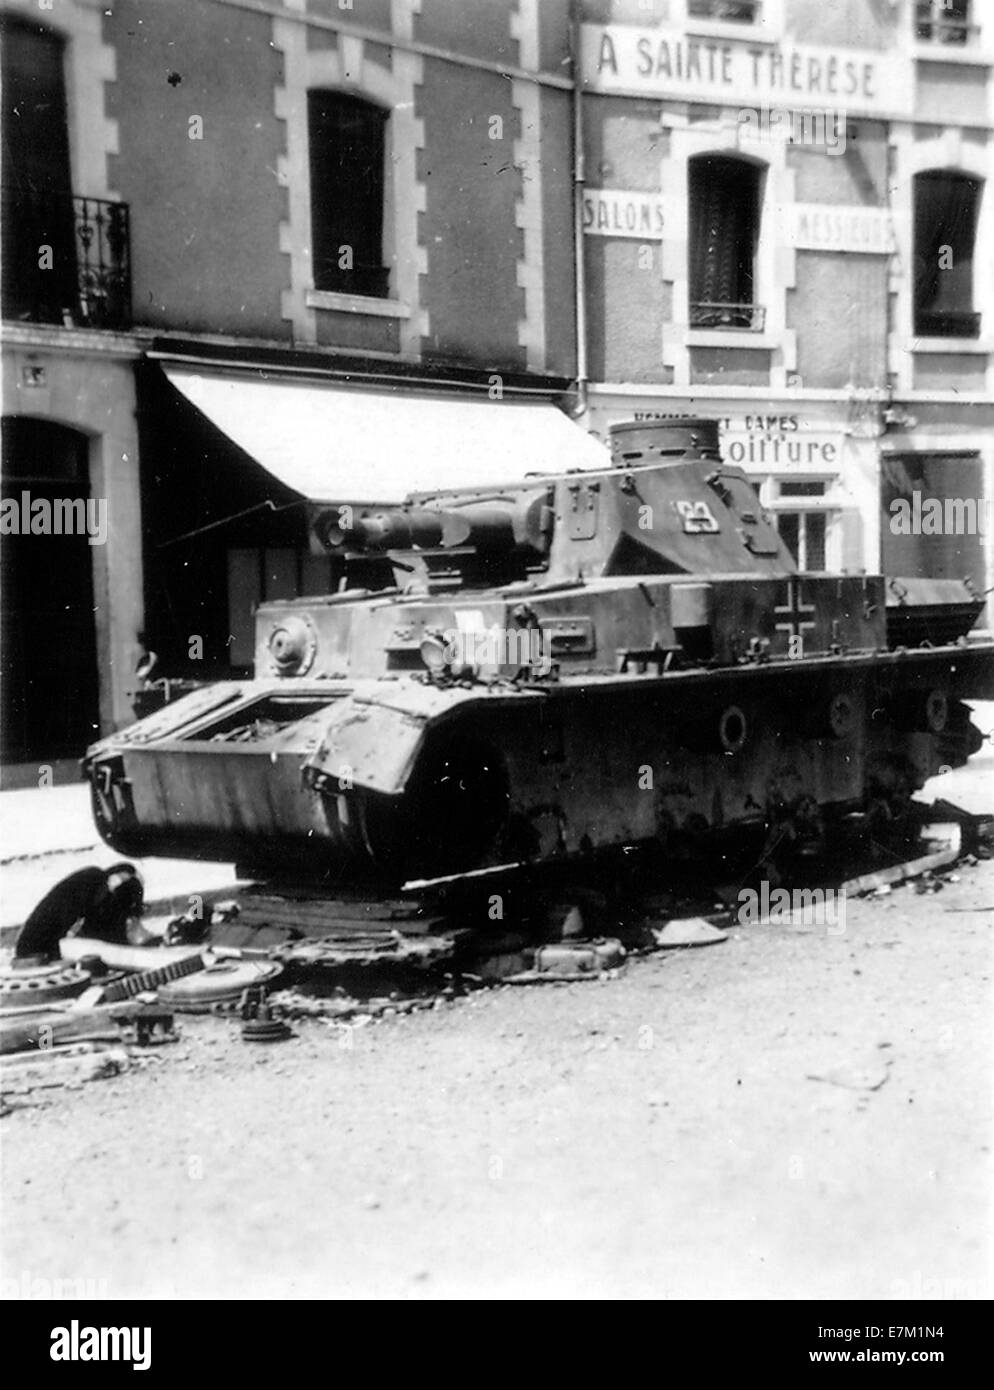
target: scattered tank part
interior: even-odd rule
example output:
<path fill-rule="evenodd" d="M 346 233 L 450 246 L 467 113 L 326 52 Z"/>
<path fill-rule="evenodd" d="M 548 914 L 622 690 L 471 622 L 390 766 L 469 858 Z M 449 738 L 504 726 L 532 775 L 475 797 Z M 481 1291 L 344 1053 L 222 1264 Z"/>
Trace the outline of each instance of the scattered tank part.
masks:
<path fill-rule="evenodd" d="M 928 827 L 929 832 L 939 846 L 926 854 L 846 881 L 841 886 L 840 891 L 851 897 L 872 893 L 909 879 L 914 879 L 955 863 L 962 853 L 961 842 L 962 831 L 959 822 L 950 822 L 946 824 L 934 824 Z"/>
<path fill-rule="evenodd" d="M 78 870 L 59 881 L 38 903 L 18 933 L 15 945 L 15 955 L 19 957 L 39 956 L 45 959 L 58 959 L 60 940 L 74 930 L 94 939 L 124 943 L 128 941 L 129 927 L 140 922 L 144 901 L 143 883 L 134 865 L 120 862 L 107 869 L 91 866 Z"/>
<path fill-rule="evenodd" d="M 106 968 L 116 971 L 143 972 L 190 960 L 200 954 L 188 946 L 167 946 L 152 944 L 145 946 L 120 945 L 74 935 L 60 941 L 60 954 L 64 960 L 81 963 L 84 958 L 95 957 L 102 961 Z"/>
<path fill-rule="evenodd" d="M 542 945 L 526 953 L 526 958 L 530 958 L 530 968 L 507 976 L 504 983 L 517 984 L 556 982 L 569 982 L 598 978 L 623 969 L 627 954 L 620 941 L 613 939 L 579 941 L 570 940 Z"/>
<path fill-rule="evenodd" d="M 480 987 L 475 977 L 463 974 L 458 977 L 458 987 L 450 981 L 442 987 L 412 994 L 395 990 L 388 994 L 352 994 L 343 989 L 331 995 L 321 992 L 312 992 L 304 985 L 280 988 L 270 996 L 270 1001 L 283 1017 L 292 1020 L 302 1019 L 317 1020 L 336 1026 L 362 1026 L 378 1018 L 443 1008 L 456 999 Z"/>
<path fill-rule="evenodd" d="M 307 883 L 292 885 L 279 884 L 251 886 L 241 897 L 239 914 L 226 925 L 212 930 L 212 945 L 218 948 L 236 947 L 244 953 L 257 952 L 289 966 L 374 966 L 386 963 L 403 964 L 425 968 L 452 957 L 467 934 L 446 913 L 426 912 L 420 902 L 399 898 L 378 896 L 368 890 L 340 897 Z"/>
<path fill-rule="evenodd" d="M 248 960 L 223 960 L 212 964 L 200 971 L 162 985 L 158 992 L 160 1002 L 176 1012 L 197 1014 L 212 1012 L 216 1006 L 237 1003 L 248 988 L 255 985 L 270 984 L 283 973 L 283 966 L 274 961 Z"/>
<path fill-rule="evenodd" d="M 471 964 L 472 977 L 487 983 L 525 984 L 592 979 L 620 970 L 624 966 L 627 953 L 621 942 L 615 939 L 565 940 L 535 947 L 520 945 L 512 937 L 497 941 L 497 950 L 488 950 L 482 942 L 479 955 Z"/>
<path fill-rule="evenodd" d="M 268 1001 L 266 987 L 259 985 L 253 985 L 244 991 L 240 1003 L 240 1009 L 242 1020 L 242 1036 L 244 1040 L 256 1042 L 270 1042 L 286 1040 L 293 1036 L 292 1030 L 284 1018 L 274 1011 L 274 1006 Z"/>
<path fill-rule="evenodd" d="M 194 954 L 184 959 L 118 978 L 100 988 L 99 1003 L 110 1003 L 131 999 L 141 994 L 156 990 L 173 981 L 185 978 L 204 970 L 208 964 L 202 955 Z"/>
<path fill-rule="evenodd" d="M 441 936 L 409 936 L 397 930 L 386 933 L 305 939 L 273 950 L 270 956 L 287 966 L 312 967 L 374 967 L 386 964 L 410 966 L 425 969 L 453 958 L 471 933 L 454 932 Z"/>
<path fill-rule="evenodd" d="M 35 1050 L 46 1051 L 61 1044 L 88 1041 L 121 1042 L 123 1028 L 136 1027 L 141 1020 L 169 1034 L 172 1026 L 171 1009 L 139 1000 L 129 1000 L 86 1008 L 67 1005 L 36 1011 L 13 1013 L 0 1019 L 0 1055 Z"/>
<path fill-rule="evenodd" d="M 256 1042 L 270 1042 L 286 1040 L 293 1037 L 293 1031 L 285 1020 L 268 1016 L 268 1006 L 266 1011 L 262 1012 L 255 1018 L 243 1023 L 241 1032 L 244 1040 Z"/>
<path fill-rule="evenodd" d="M 93 975 L 80 965 L 15 957 L 11 962 L 0 967 L 0 1016 L 42 1010 L 79 998 L 93 982 Z"/>
<path fill-rule="evenodd" d="M 656 946 L 661 949 L 673 949 L 692 948 L 720 944 L 728 939 L 729 934 L 700 917 L 681 919 L 673 919 L 661 927 L 651 928 L 651 934 Z"/>
<path fill-rule="evenodd" d="M 91 746 L 85 760 L 98 830 L 120 854 L 210 858 L 237 864 L 241 878 L 312 883 L 316 893 L 399 893 L 405 883 L 473 883 L 499 900 L 506 865 L 569 869 L 640 845 L 692 860 L 710 836 L 755 833 L 780 857 L 819 854 L 829 821 L 865 815 L 867 827 L 901 824 L 913 794 L 942 769 L 960 766 L 982 746 L 965 701 L 994 697 L 994 641 L 972 633 L 984 603 L 967 579 L 926 580 L 800 572 L 743 470 L 721 461 L 715 420 L 637 422 L 612 428 L 612 465 L 601 470 L 525 478 L 518 486 L 415 492 L 398 508 L 315 508 L 312 519 L 316 542 L 343 559 L 347 585 L 368 582 L 371 558 L 393 575 L 393 588 L 360 588 L 259 606 L 253 678 L 207 686 Z M 417 929 L 404 921 L 395 928 L 405 939 Z"/>

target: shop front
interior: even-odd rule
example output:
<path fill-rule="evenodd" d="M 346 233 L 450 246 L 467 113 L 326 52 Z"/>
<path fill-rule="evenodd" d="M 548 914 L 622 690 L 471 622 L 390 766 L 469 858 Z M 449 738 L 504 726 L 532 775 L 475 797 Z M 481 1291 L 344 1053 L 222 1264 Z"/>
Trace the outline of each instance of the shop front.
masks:
<path fill-rule="evenodd" d="M 872 401 L 856 408 L 848 401 L 773 400 L 760 403 L 728 395 L 678 396 L 650 387 L 633 388 L 597 385 L 589 390 L 588 428 L 601 440 L 608 443 L 610 426 L 625 420 L 667 419 L 685 414 L 718 418 L 723 459 L 746 470 L 787 545 L 803 569 L 839 574 L 877 571 L 880 563 L 879 504 L 880 407 Z"/>

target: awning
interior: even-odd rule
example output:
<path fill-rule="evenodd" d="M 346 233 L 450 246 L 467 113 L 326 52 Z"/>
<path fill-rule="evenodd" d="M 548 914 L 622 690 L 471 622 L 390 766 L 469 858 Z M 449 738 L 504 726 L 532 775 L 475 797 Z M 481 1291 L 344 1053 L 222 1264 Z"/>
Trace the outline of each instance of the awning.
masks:
<path fill-rule="evenodd" d="M 602 469 L 610 465 L 609 451 L 553 405 L 512 400 L 495 401 L 407 389 L 343 386 L 296 379 L 263 381 L 234 373 L 216 372 L 163 362 L 167 379 L 227 436 L 287 486 L 313 502 L 398 503 L 411 492 L 515 483 L 528 473 L 560 473 L 573 469 Z"/>

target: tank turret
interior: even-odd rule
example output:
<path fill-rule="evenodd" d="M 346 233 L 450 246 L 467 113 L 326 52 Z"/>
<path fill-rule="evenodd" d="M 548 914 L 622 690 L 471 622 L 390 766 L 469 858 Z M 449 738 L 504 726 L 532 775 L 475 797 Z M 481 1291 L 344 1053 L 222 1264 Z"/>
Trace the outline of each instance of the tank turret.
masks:
<path fill-rule="evenodd" d="M 618 425 L 612 429 L 611 466 L 601 471 L 584 471 L 524 482 L 519 489 L 421 494 L 402 506 L 388 509 L 325 508 L 316 513 L 312 526 L 319 545 L 349 560 L 387 554 L 395 562 L 397 583 L 436 590 L 495 585 L 542 573 L 549 581 L 700 572 L 787 574 L 796 568 L 743 470 L 721 465 L 716 423 L 697 419 Z"/>

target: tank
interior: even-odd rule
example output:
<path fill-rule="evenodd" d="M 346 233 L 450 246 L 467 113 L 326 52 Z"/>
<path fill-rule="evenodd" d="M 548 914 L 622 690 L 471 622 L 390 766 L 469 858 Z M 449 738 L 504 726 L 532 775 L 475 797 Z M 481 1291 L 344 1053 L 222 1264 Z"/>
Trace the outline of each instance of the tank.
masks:
<path fill-rule="evenodd" d="M 302 877 L 344 888 L 372 883 L 389 888 L 479 876 L 513 866 L 562 865 L 641 844 L 668 851 L 721 832 L 749 829 L 804 842 L 837 816 L 900 817 L 913 793 L 940 770 L 961 766 L 982 743 L 965 701 L 994 696 L 994 644 L 969 636 L 983 608 L 969 581 L 799 572 L 744 472 L 721 461 L 716 421 L 690 419 L 617 425 L 603 469 L 524 477 L 518 486 L 412 494 L 398 507 L 313 507 L 313 545 L 340 558 L 346 586 L 331 595 L 261 605 L 257 612 L 254 678 L 206 686 L 93 745 L 84 760 L 100 835 L 122 855 L 206 858 L 236 863 L 251 878 Z"/>

